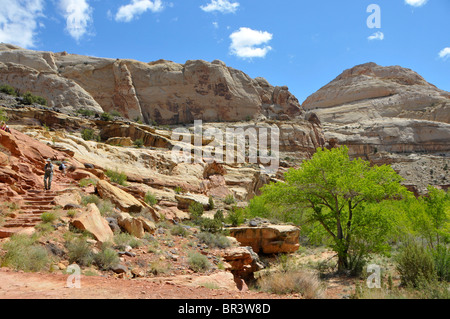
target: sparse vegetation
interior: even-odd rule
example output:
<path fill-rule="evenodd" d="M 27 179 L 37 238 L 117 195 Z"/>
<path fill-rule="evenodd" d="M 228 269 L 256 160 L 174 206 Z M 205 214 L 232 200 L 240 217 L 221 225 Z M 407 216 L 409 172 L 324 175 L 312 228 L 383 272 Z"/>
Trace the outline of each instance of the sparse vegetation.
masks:
<path fill-rule="evenodd" d="M 47 104 L 47 100 L 44 98 L 40 96 L 34 95 L 29 92 L 27 92 L 22 96 L 23 98 L 23 103 L 26 105 L 31 105 L 36 103 L 41 105 L 46 106 Z"/>
<path fill-rule="evenodd" d="M 207 257 L 198 252 L 190 252 L 188 255 L 188 262 L 191 269 L 196 272 L 203 272 L 208 271 L 211 267 L 211 265 Z"/>
<path fill-rule="evenodd" d="M 128 185 L 126 183 L 128 177 L 127 176 L 127 175 L 121 172 L 120 173 L 117 169 L 115 170 L 108 170 L 105 172 L 106 176 L 108 176 L 112 182 L 116 183 L 120 185 L 124 186 Z"/>
<path fill-rule="evenodd" d="M 25 235 L 14 235 L 8 242 L 4 243 L 2 248 L 7 252 L 1 259 L 1 267 L 10 267 L 14 269 L 29 272 L 35 272 L 47 269 L 51 260 L 49 255 L 46 249 L 38 243 L 38 237 L 34 236 L 30 237 Z"/>
<path fill-rule="evenodd" d="M 158 201 L 154 195 L 150 192 L 147 192 L 144 198 L 144 201 L 151 206 L 157 205 Z"/>

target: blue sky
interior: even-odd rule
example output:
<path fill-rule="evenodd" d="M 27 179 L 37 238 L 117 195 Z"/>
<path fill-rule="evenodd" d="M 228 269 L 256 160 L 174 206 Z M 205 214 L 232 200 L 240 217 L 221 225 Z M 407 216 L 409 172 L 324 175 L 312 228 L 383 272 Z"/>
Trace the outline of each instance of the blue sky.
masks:
<path fill-rule="evenodd" d="M 265 78 L 273 85 L 287 85 L 292 93 L 302 102 L 310 95 L 332 80 L 344 70 L 361 63 L 372 62 L 382 65 L 398 65 L 415 70 L 428 81 L 442 89 L 450 91 L 450 0 L 317 0 L 313 1 L 297 0 L 105 0 L 0 0 L 0 42 L 12 43 L 29 49 L 58 52 L 65 51 L 78 54 L 112 58 L 128 58 L 146 62 L 163 59 L 184 63 L 188 60 L 201 59 L 208 61 L 222 60 L 229 66 L 243 71 L 253 78 L 260 76 Z M 376 5 L 374 10 L 370 5 Z"/>

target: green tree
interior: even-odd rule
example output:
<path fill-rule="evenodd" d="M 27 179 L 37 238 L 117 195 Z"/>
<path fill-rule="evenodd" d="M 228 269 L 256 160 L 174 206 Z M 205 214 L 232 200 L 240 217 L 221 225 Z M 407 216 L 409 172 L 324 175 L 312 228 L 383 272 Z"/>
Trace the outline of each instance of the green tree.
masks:
<path fill-rule="evenodd" d="M 331 240 L 330 246 L 338 254 L 338 267 L 339 271 L 349 270 L 368 253 L 385 248 L 382 242 L 383 236 L 389 223 L 384 213 L 369 205 L 386 199 L 399 198 L 409 192 L 400 183 L 402 179 L 390 166 L 371 166 L 369 162 L 359 159 L 350 160 L 347 146 L 330 150 L 318 149 L 312 159 L 304 162 L 299 169 L 290 169 L 285 175 L 285 182 L 272 183 L 262 188 L 263 196 L 266 202 L 289 212 L 295 211 L 300 214 L 302 222 L 318 223 Z"/>

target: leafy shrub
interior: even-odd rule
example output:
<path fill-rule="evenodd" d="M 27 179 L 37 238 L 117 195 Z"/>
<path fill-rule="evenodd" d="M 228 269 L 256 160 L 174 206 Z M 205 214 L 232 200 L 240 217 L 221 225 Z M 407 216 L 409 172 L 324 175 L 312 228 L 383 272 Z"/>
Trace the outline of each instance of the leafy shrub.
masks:
<path fill-rule="evenodd" d="M 44 98 L 43 97 L 34 95 L 29 92 L 26 92 L 23 96 L 23 103 L 26 105 L 31 105 L 36 103 L 42 105 L 46 106 L 47 104 L 47 100 Z"/>
<path fill-rule="evenodd" d="M 126 186 L 127 176 L 127 175 L 121 172 L 120 172 L 116 169 L 115 171 L 111 170 L 107 170 L 105 174 L 109 177 L 111 181 L 120 185 L 125 186 Z"/>
<path fill-rule="evenodd" d="M 133 144 L 138 148 L 142 148 L 144 146 L 144 142 L 143 139 L 136 139 Z"/>
<path fill-rule="evenodd" d="M 18 95 L 16 89 L 13 87 L 9 85 L 5 84 L 1 85 L 0 86 L 0 92 L 7 94 L 7 95 L 16 96 Z"/>
<path fill-rule="evenodd" d="M 236 201 L 233 195 L 229 194 L 231 195 L 229 195 L 225 198 L 224 203 L 228 205 L 231 205 L 236 203 Z"/>
<path fill-rule="evenodd" d="M 83 109 L 78 109 L 77 112 L 78 114 L 90 117 L 90 116 L 94 116 L 96 114 L 95 111 L 86 109 L 81 108 Z"/>
<path fill-rule="evenodd" d="M 4 110 L 1 106 L 0 109 L 0 122 L 7 122 L 9 119 L 5 114 Z"/>
<path fill-rule="evenodd" d="M 148 192 L 147 192 L 144 198 L 144 201 L 151 206 L 153 206 L 157 204 L 158 202 L 156 198 L 152 193 Z"/>
<path fill-rule="evenodd" d="M 218 233 L 222 232 L 223 228 L 223 225 L 221 221 L 216 219 L 213 220 L 208 218 L 202 218 L 200 222 L 201 230 L 201 231 L 216 234 L 214 233 Z"/>
<path fill-rule="evenodd" d="M 101 117 L 100 115 L 101 120 L 106 121 L 111 121 L 113 120 L 113 116 L 109 113 L 107 112 L 103 112 L 105 113 L 102 113 Z"/>
<path fill-rule="evenodd" d="M 28 272 L 35 272 L 40 271 L 47 267 L 50 262 L 50 258 L 46 249 L 38 244 L 36 242 L 36 237 L 30 237 L 23 235 L 15 235 L 10 238 L 10 240 L 3 245 L 3 249 L 7 252 L 6 253 L 1 260 L 1 267 L 10 267 L 18 270 L 22 270 Z"/>
<path fill-rule="evenodd" d="M 432 254 L 428 250 L 421 245 L 413 241 L 409 241 L 403 248 L 396 259 L 397 264 L 396 268 L 400 275 L 402 284 L 409 286 L 417 287 L 425 282 L 432 282 L 436 277 L 435 263 Z"/>
<path fill-rule="evenodd" d="M 214 215 L 214 220 L 221 221 L 219 222 L 224 222 L 225 220 L 224 215 L 222 210 L 218 210 Z"/>
<path fill-rule="evenodd" d="M 215 207 L 215 205 L 214 200 L 212 196 L 209 196 L 208 206 L 209 204 L 209 210 L 213 210 Z"/>
<path fill-rule="evenodd" d="M 94 130 L 90 129 L 83 129 L 81 133 L 82 138 L 87 141 L 95 141 L 99 142 L 100 141 L 100 137 L 96 135 L 95 134 Z"/>
<path fill-rule="evenodd" d="M 185 193 L 184 189 L 178 186 L 174 189 L 175 193 L 180 194 L 181 194 Z"/>
<path fill-rule="evenodd" d="M 233 207 L 232 211 L 230 212 L 229 213 L 226 219 L 226 221 L 232 225 L 234 227 L 236 227 L 244 223 L 245 219 L 245 213 L 243 209 L 237 207 Z"/>
<path fill-rule="evenodd" d="M 202 216 L 204 212 L 204 208 L 202 204 L 197 202 L 193 202 L 189 207 L 189 212 L 193 220 L 196 221 Z"/>
<path fill-rule="evenodd" d="M 191 269 L 195 272 L 203 272 L 208 271 L 211 267 L 211 265 L 207 257 L 198 252 L 190 252 L 188 255 L 188 262 Z"/>
<path fill-rule="evenodd" d="M 440 245 L 432 252 L 438 278 L 443 281 L 450 281 L 450 248 L 443 245 Z"/>

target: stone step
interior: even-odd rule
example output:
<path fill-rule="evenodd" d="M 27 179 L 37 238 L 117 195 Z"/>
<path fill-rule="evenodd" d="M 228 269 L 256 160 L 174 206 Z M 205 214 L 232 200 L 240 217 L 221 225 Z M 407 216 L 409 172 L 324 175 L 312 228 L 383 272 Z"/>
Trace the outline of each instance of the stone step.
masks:
<path fill-rule="evenodd" d="M 37 223 L 31 222 L 26 222 L 24 223 L 18 222 L 16 223 L 11 223 L 3 225 L 2 227 L 7 229 L 10 228 L 29 228 L 34 227 L 38 224 Z"/>

